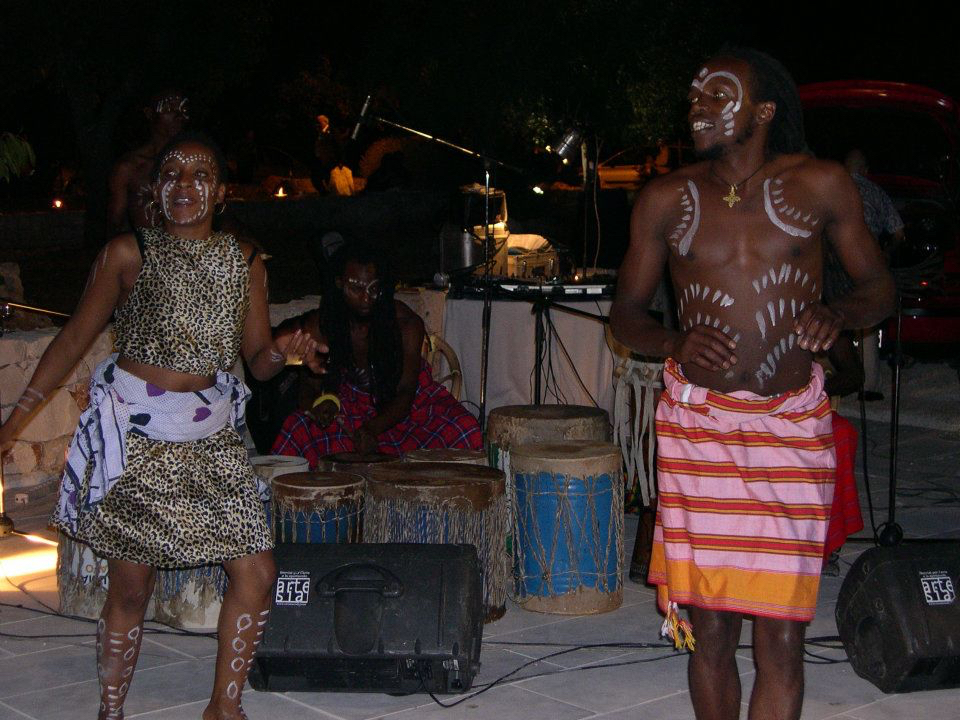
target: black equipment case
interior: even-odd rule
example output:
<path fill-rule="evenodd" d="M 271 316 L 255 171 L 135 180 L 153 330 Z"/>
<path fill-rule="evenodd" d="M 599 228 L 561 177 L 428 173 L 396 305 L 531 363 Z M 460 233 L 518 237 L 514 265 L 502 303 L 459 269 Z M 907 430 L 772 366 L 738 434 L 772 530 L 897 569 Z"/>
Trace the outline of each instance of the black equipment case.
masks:
<path fill-rule="evenodd" d="M 281 544 L 274 550 L 278 574 L 270 616 L 250 674 L 250 684 L 258 691 L 364 691 L 402 694 L 417 692 L 451 693 L 469 690 L 479 667 L 483 622 L 481 574 L 476 548 L 471 545 L 406 544 Z"/>
<path fill-rule="evenodd" d="M 839 593 L 836 608 L 837 627 L 853 669 L 885 693 L 960 687 L 960 602 L 957 598 L 958 577 L 960 573 L 960 542 L 936 542 L 872 548 L 864 552 L 850 568 Z"/>

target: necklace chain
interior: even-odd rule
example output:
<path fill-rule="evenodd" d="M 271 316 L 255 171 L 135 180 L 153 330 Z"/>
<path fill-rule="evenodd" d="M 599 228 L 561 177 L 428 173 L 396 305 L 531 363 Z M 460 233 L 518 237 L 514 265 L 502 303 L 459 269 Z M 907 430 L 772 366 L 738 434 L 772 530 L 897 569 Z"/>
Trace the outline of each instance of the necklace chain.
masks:
<path fill-rule="evenodd" d="M 743 180 L 737 183 L 730 183 L 722 178 L 715 170 L 712 162 L 709 167 L 711 174 L 722 183 L 729 185 L 729 190 L 727 195 L 721 198 L 727 203 L 729 208 L 731 208 L 743 199 L 736 194 L 737 188 L 745 184 L 756 175 L 762 169 L 766 166 L 767 162 L 765 159 L 762 164 L 748 176 Z"/>

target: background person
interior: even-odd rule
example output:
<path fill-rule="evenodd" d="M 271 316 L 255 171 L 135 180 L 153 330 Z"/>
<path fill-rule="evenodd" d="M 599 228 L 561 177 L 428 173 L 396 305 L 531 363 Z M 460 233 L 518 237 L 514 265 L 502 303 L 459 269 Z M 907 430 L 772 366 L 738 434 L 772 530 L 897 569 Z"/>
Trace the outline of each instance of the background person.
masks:
<path fill-rule="evenodd" d="M 108 225 L 108 237 L 140 227 L 153 227 L 159 218 L 150 209 L 152 173 L 159 151 L 174 137 L 182 132 L 189 118 L 189 100 L 182 92 L 175 90 L 165 90 L 152 95 L 142 110 L 149 124 L 149 138 L 145 144 L 123 155 L 114 165 L 109 180 Z"/>
<path fill-rule="evenodd" d="M 316 341 L 329 346 L 327 373 L 319 382 L 304 381 L 299 410 L 287 417 L 273 445 L 272 453 L 306 457 L 313 468 L 323 456 L 346 451 L 373 452 L 401 455 L 417 448 L 482 448 L 482 437 L 477 420 L 434 379 L 421 355 L 425 333 L 423 321 L 403 303 L 394 299 L 394 285 L 383 273 L 382 256 L 366 246 L 350 240 L 334 254 L 325 282 L 320 309 L 280 328 L 277 336 L 283 338 L 300 328 Z"/>
<path fill-rule="evenodd" d="M 884 252 L 888 262 L 905 238 L 903 221 L 891 198 L 881 187 L 867 178 L 869 169 L 866 157 L 860 149 L 852 149 L 846 157 L 844 164 L 858 188 L 863 205 L 865 223 Z M 879 351 L 879 328 L 875 327 L 862 333 L 863 367 L 863 391 L 865 400 L 882 400 L 882 378 Z"/>

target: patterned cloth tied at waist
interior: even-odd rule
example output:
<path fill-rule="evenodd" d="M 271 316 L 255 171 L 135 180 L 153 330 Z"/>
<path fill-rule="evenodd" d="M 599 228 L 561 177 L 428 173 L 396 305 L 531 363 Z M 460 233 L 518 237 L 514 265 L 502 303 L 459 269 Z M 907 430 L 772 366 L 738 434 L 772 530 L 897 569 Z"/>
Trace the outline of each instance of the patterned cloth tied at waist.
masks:
<path fill-rule="evenodd" d="M 123 473 L 127 463 L 126 438 L 128 431 L 153 440 L 172 442 L 189 442 L 209 437 L 229 424 L 242 434 L 244 428 L 245 406 L 251 392 L 240 379 L 230 373 L 219 371 L 212 387 L 197 392 L 176 392 L 163 389 L 118 368 L 115 353 L 97 365 L 90 382 L 88 407 L 80 416 L 78 426 L 69 448 L 61 484 L 59 502 L 54 518 L 58 525 L 75 532 L 79 513 L 90 510 L 104 498 Z"/>
<path fill-rule="evenodd" d="M 666 612 L 670 603 L 800 621 L 812 620 L 816 605 L 823 551 L 833 492 L 836 463 L 829 402 L 824 393 L 822 369 L 814 363 L 810 383 L 797 390 L 766 398 L 744 390 L 725 394 L 691 384 L 674 361 L 665 362 L 664 391 L 657 413 L 659 505 L 649 579 L 658 586 L 659 605 Z"/>

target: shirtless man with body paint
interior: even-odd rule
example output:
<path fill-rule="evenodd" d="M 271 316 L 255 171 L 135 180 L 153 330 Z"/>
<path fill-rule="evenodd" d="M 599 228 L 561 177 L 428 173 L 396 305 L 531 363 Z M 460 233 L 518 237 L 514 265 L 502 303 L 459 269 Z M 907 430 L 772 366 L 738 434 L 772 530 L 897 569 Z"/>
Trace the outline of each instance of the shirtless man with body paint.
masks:
<path fill-rule="evenodd" d="M 149 187 L 152 180 L 151 175 L 158 151 L 182 131 L 189 117 L 188 111 L 189 99 L 179 92 L 170 90 L 155 94 L 142 110 L 150 125 L 150 136 L 145 144 L 125 154 L 114 164 L 109 181 L 108 238 L 138 227 L 152 227 L 160 220 L 159 208 L 150 205 L 152 198 Z"/>
<path fill-rule="evenodd" d="M 696 152 L 703 161 L 649 182 L 632 209 L 630 245 L 619 274 L 617 294 L 609 319 L 616 338 L 639 353 L 674 358 L 690 383 L 723 393 L 745 390 L 763 396 L 775 396 L 809 384 L 813 353 L 829 349 L 842 329 L 868 327 L 886 318 L 894 304 L 894 285 L 877 245 L 865 226 L 858 191 L 841 165 L 804 155 L 802 117 L 792 81 L 776 60 L 755 51 L 733 49 L 700 67 L 690 87 L 688 119 Z M 743 615 L 689 606 L 696 645 L 688 666 L 691 694 L 697 718 L 739 718 L 740 686 L 735 657 Z M 750 705 L 750 718 L 799 718 L 803 692 L 803 642 L 806 623 L 756 616 L 754 624 L 754 656 L 758 670 Z M 828 306 L 821 301 L 824 242 L 831 244 L 854 283 L 853 291 Z M 666 329 L 648 315 L 647 309 L 666 265 L 669 270 L 679 313 L 679 330 Z"/>

